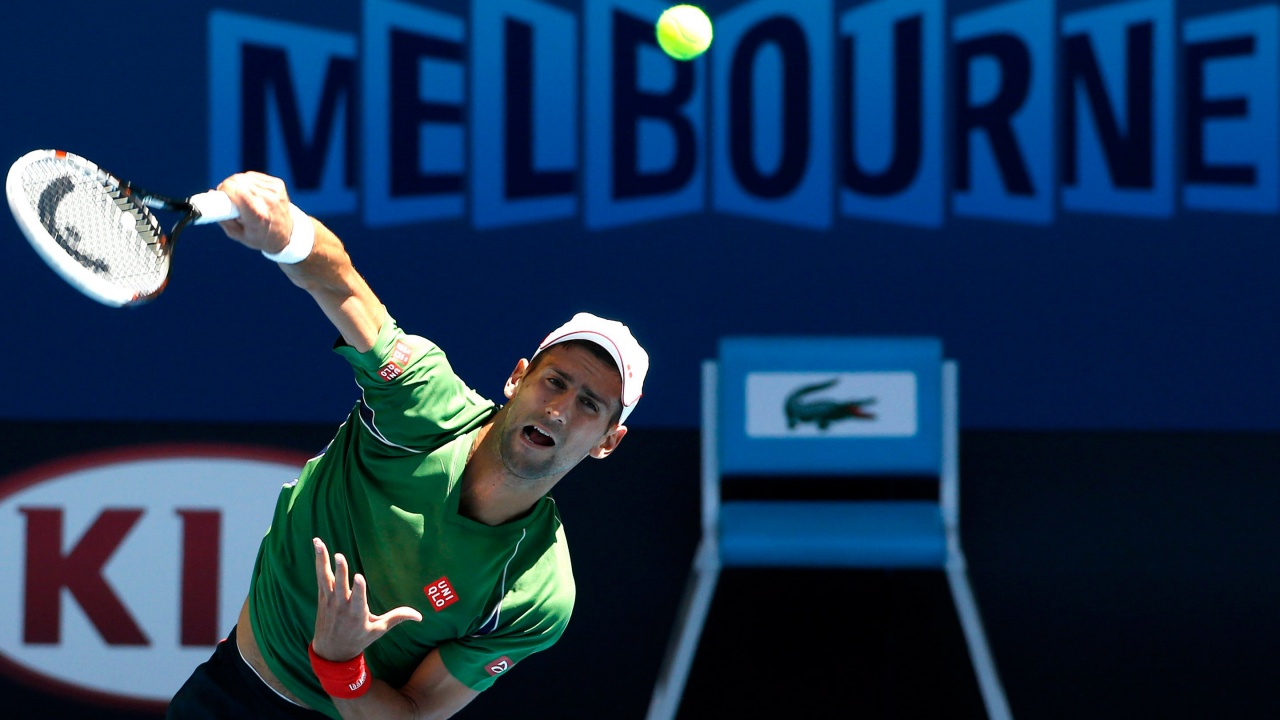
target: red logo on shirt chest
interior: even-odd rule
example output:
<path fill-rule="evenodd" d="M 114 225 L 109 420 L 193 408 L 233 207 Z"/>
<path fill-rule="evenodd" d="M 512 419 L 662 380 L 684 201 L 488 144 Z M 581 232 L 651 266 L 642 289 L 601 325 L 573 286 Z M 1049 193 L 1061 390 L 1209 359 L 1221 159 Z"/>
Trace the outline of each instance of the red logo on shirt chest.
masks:
<path fill-rule="evenodd" d="M 401 366 L 407 366 L 412 358 L 412 347 L 406 342 L 398 340 L 394 347 L 391 358 L 393 361 Z"/>
<path fill-rule="evenodd" d="M 459 598 L 449 583 L 447 577 L 443 577 L 438 580 L 424 587 L 424 592 L 437 613 L 457 601 Z"/>
<path fill-rule="evenodd" d="M 403 372 L 403 368 L 393 360 L 381 367 L 378 374 L 385 381 L 389 382 L 400 376 Z"/>

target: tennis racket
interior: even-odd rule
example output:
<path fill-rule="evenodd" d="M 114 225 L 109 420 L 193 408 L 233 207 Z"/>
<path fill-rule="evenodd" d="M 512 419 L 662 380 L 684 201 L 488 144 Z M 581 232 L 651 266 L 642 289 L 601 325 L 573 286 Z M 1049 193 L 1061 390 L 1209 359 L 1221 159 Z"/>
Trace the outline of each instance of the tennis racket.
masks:
<path fill-rule="evenodd" d="M 104 304 L 115 307 L 138 305 L 157 297 L 168 284 L 173 250 L 180 233 L 189 225 L 210 223 L 238 218 L 238 211 L 223 192 L 209 191 L 180 200 L 153 193 L 116 177 L 86 159 L 65 151 L 44 149 L 29 152 L 10 166 L 5 187 L 9 205 L 20 229 L 43 260 L 75 289 Z M 166 235 L 152 210 L 166 210 L 183 213 Z"/>

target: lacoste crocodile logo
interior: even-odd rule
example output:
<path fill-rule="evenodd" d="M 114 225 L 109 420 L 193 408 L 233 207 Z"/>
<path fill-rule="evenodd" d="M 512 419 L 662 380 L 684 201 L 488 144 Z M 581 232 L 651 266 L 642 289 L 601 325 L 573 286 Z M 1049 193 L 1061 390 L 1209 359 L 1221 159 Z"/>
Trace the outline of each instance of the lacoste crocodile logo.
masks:
<path fill-rule="evenodd" d="M 832 387 L 838 382 L 838 378 L 824 382 L 803 386 L 788 395 L 784 405 L 789 429 L 794 429 L 799 423 L 815 423 L 820 430 L 826 430 L 832 422 L 849 419 L 874 420 L 876 416 L 865 408 L 877 402 L 875 397 L 841 402 L 828 400 L 805 401 L 805 396 Z"/>

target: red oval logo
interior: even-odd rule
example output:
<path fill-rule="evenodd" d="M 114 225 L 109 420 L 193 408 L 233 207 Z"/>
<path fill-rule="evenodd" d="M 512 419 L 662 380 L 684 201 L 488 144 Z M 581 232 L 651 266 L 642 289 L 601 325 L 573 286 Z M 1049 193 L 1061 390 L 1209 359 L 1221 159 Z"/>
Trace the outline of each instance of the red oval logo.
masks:
<path fill-rule="evenodd" d="M 28 683 L 105 704 L 161 709 L 236 622 L 261 538 L 267 530 L 281 486 L 294 480 L 307 458 L 298 453 L 225 445 L 158 445 L 71 457 L 0 480 L 0 576 L 14 580 L 0 584 L 0 668 Z"/>

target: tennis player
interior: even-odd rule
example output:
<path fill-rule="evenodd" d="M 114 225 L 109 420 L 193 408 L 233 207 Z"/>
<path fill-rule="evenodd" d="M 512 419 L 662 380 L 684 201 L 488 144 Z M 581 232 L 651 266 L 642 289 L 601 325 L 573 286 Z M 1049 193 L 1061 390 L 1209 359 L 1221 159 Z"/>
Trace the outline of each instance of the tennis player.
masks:
<path fill-rule="evenodd" d="M 649 358 L 624 325 L 582 312 L 546 337 L 529 360 L 519 359 L 504 385 L 505 405 L 498 407 L 456 377 L 440 347 L 401 330 L 354 267 L 337 236 L 290 204 L 284 182 L 259 173 L 232 175 L 219 186 L 239 209 L 240 219 L 221 224 L 228 236 L 278 262 L 288 278 L 311 295 L 342 335 L 334 349 L 351 364 L 363 395 L 324 452 L 306 464 L 296 481 L 282 488 L 269 531 L 260 546 L 246 602 L 234 629 L 173 697 L 169 718 L 443 718 L 451 716 L 527 657 L 556 643 L 569 622 L 576 589 L 560 517 L 548 491 L 584 458 L 610 456 L 628 432 L 624 422 L 640 398 Z"/>

